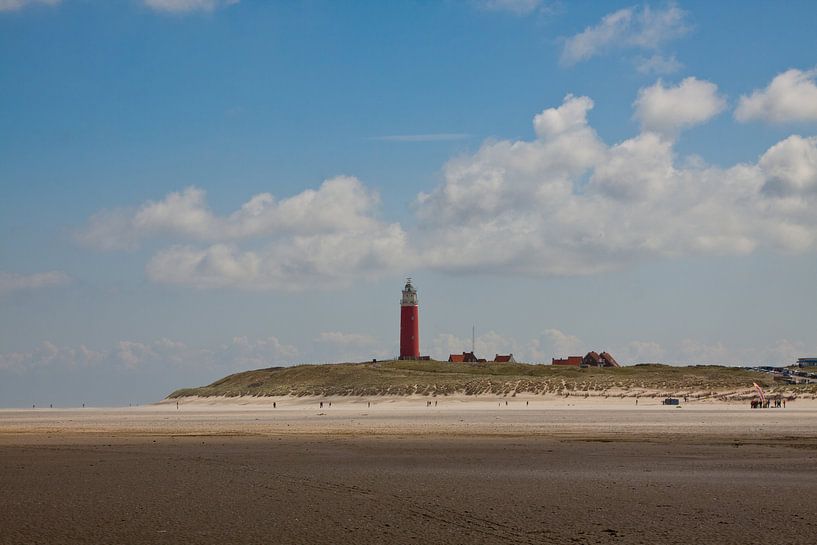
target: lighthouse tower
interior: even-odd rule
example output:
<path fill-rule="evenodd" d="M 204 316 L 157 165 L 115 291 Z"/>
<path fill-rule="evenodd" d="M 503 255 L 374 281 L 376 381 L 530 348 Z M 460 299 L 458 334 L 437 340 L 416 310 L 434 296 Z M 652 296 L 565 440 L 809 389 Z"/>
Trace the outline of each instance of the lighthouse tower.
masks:
<path fill-rule="evenodd" d="M 414 360 L 419 359 L 420 355 L 419 342 L 419 311 L 417 293 L 411 282 L 411 278 L 408 278 L 405 286 L 402 292 L 401 307 L 400 338 L 400 354 L 399 359 L 404 360 Z"/>

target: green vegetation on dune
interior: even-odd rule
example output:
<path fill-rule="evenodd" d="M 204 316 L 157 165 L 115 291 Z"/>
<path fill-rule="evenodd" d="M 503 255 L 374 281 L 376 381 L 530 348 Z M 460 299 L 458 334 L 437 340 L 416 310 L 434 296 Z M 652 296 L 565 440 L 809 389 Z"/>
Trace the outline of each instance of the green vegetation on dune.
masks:
<path fill-rule="evenodd" d="M 717 366 L 678 367 L 654 364 L 603 369 L 599 368 L 584 369 L 515 363 L 458 364 L 436 361 L 391 361 L 380 362 L 304 365 L 253 370 L 230 375 L 204 387 L 180 389 L 170 394 L 170 398 L 193 396 L 252 396 L 409 395 L 487 394 L 512 395 L 525 392 L 538 394 L 579 392 L 598 393 L 609 391 L 635 393 L 639 390 L 656 390 L 667 393 L 743 391 L 756 382 L 767 388 L 775 388 L 771 375 L 736 368 Z"/>

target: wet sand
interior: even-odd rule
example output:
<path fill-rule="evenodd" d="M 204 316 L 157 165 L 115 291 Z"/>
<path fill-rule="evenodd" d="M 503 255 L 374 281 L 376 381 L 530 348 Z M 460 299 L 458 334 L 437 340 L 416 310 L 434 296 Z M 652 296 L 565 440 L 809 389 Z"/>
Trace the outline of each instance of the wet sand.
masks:
<path fill-rule="evenodd" d="M 369 408 L 337 401 L 321 410 L 309 404 L 276 410 L 260 405 L 157 407 L 111 410 L 0 411 L 0 543 L 361 543 L 813 543 L 817 528 L 817 414 L 810 406 L 758 412 L 738 407 L 632 408 L 623 406 L 507 407 L 492 399 L 482 404 L 429 408 L 411 403 Z"/>

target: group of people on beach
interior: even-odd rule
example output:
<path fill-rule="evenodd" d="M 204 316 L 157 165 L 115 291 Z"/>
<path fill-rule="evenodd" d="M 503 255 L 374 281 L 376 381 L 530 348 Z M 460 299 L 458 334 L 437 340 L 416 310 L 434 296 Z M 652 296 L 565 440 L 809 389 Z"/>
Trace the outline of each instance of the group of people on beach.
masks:
<path fill-rule="evenodd" d="M 752 399 L 750 405 L 751 409 L 764 408 L 785 408 L 786 404 L 786 400 L 781 398 L 775 398 L 774 400 L 764 399 L 766 400 L 756 399 Z"/>

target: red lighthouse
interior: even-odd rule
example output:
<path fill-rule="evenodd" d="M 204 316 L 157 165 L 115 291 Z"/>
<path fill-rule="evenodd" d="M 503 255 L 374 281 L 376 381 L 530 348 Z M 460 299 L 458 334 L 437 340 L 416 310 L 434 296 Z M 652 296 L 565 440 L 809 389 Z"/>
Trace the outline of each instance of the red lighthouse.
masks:
<path fill-rule="evenodd" d="M 420 358 L 419 339 L 419 311 L 417 293 L 411 282 L 409 277 L 402 292 L 401 307 L 400 340 L 400 354 L 399 359 L 404 360 L 415 360 Z"/>

